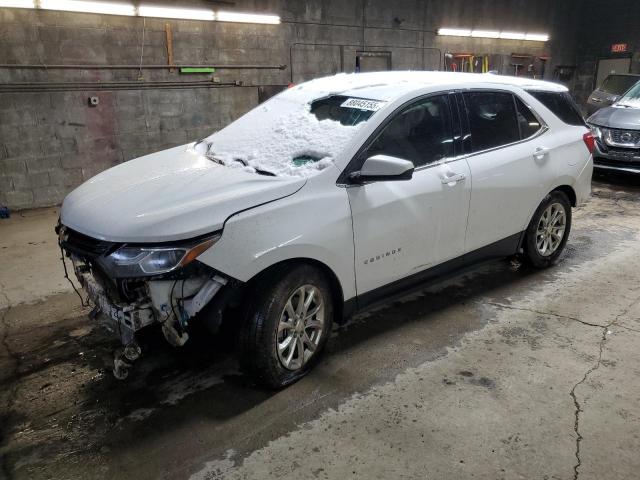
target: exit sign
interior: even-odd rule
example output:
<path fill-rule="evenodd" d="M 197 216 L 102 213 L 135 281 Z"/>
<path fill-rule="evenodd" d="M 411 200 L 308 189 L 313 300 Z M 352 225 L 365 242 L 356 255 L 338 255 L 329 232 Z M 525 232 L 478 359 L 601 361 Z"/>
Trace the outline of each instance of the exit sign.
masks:
<path fill-rule="evenodd" d="M 624 53 L 628 51 L 628 44 L 626 43 L 620 43 L 618 44 L 613 44 L 611 47 L 611 52 L 614 53 Z"/>

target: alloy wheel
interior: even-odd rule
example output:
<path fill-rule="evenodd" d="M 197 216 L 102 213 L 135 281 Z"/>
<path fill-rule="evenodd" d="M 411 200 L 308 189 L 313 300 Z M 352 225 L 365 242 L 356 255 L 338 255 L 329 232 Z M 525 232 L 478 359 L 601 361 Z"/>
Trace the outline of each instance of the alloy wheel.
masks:
<path fill-rule="evenodd" d="M 558 203 L 553 203 L 544 210 L 538 222 L 536 233 L 536 247 L 540 255 L 544 257 L 550 256 L 557 251 L 561 244 L 565 234 L 566 224 L 566 213 L 562 204 Z"/>
<path fill-rule="evenodd" d="M 287 301 L 280 317 L 276 339 L 276 345 L 278 357 L 283 367 L 289 370 L 299 370 L 307 363 L 314 354 L 322 337 L 325 320 L 324 300 L 321 291 L 313 285 L 304 285 L 295 290 Z"/>

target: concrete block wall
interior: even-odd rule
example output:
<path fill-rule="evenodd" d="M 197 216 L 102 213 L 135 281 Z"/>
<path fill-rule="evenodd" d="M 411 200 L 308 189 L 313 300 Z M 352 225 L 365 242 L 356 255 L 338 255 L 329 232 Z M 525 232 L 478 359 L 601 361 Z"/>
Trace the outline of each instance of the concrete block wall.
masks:
<path fill-rule="evenodd" d="M 473 0 L 353 0 L 237 0 L 231 8 L 240 11 L 280 14 L 281 25 L 260 25 L 143 18 L 0 8 L 0 64 L 114 64 L 143 65 L 135 69 L 36 69 L 0 67 L 0 203 L 18 209 L 59 204 L 71 189 L 107 168 L 142 155 L 192 141 L 214 132 L 258 104 L 260 86 L 281 86 L 343 71 L 354 72 L 357 51 L 391 51 L 393 69 L 440 69 L 443 51 L 495 51 L 506 55 L 515 52 L 550 54 L 556 59 L 568 54 L 566 44 L 557 40 L 547 44 L 443 37 L 435 36 L 438 27 L 492 28 L 550 32 L 554 40 L 571 37 L 572 29 L 567 27 L 566 9 L 582 0 L 571 0 L 560 5 L 554 0 Z M 145 69 L 144 65 L 167 65 L 166 24 L 171 24 L 175 64 L 239 64 L 286 65 L 286 69 L 220 69 L 212 76 L 185 75 L 167 70 Z M 126 90 L 93 87 L 83 82 L 138 82 L 142 84 Z M 14 91 L 17 83 L 48 85 L 44 91 Z M 180 82 L 172 88 L 143 87 L 144 82 Z M 213 83 L 209 88 L 196 88 L 186 83 L 207 80 Z M 89 106 L 88 98 L 98 96 L 98 106 Z M 58 91 L 57 83 L 66 83 L 65 91 Z"/>
<path fill-rule="evenodd" d="M 247 87 L 180 90 L 47 92 L 34 94 L 14 93 L 0 94 L 0 136 L 2 143 L 0 150 L 0 202 L 16 209 L 59 204 L 68 191 L 101 171 L 124 161 L 200 138 L 216 130 L 257 104 L 257 89 Z M 88 107 L 89 96 L 97 96 L 100 103 L 95 107 Z"/>

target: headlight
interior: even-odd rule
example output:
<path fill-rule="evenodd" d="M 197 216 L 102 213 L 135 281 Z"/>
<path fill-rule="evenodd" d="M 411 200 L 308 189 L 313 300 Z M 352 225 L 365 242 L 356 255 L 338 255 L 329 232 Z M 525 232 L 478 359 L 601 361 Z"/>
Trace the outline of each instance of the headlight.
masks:
<path fill-rule="evenodd" d="M 598 126 L 594 125 L 589 125 L 592 131 L 593 136 L 598 139 L 601 140 L 603 139 L 603 133 L 604 133 L 602 128 Z"/>
<path fill-rule="evenodd" d="M 202 253 L 216 243 L 220 237 L 220 233 L 204 240 L 174 246 L 160 247 L 125 245 L 109 255 L 99 260 L 104 269 L 112 276 L 118 278 L 151 276 L 170 272 L 178 268 L 186 266 L 194 260 Z"/>

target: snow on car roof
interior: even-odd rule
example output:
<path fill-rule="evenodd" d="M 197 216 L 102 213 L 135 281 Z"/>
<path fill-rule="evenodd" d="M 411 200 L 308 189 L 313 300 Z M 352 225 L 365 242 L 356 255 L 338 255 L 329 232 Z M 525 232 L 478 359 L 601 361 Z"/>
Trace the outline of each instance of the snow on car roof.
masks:
<path fill-rule="evenodd" d="M 528 89 L 564 92 L 568 89 L 560 84 L 521 77 L 517 77 L 488 74 L 483 74 L 448 72 L 412 71 L 392 71 L 388 72 L 341 74 L 317 79 L 298 85 L 293 89 L 306 93 L 311 96 L 342 95 L 386 101 L 391 101 L 406 93 L 429 86 L 460 87 L 473 84 L 502 85 L 508 85 Z"/>

